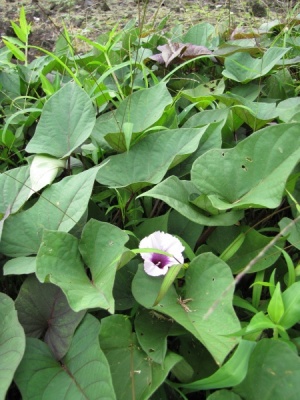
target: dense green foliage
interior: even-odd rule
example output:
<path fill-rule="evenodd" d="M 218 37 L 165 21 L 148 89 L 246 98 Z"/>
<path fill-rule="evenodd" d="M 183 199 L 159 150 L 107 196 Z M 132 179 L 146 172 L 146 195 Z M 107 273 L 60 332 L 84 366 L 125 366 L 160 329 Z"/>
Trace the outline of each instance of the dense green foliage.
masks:
<path fill-rule="evenodd" d="M 300 388 L 300 266 L 299 262 L 300 242 L 300 96 L 300 19 L 285 26 L 275 23 L 262 26 L 258 32 L 235 31 L 229 38 L 207 23 L 200 23 L 184 33 L 179 26 L 162 35 L 164 20 L 157 31 L 143 29 L 132 21 L 121 31 L 115 29 L 93 41 L 81 36 L 76 38 L 92 46 L 87 54 L 75 55 L 67 30 L 61 35 L 53 52 L 38 49 L 44 54 L 28 61 L 30 27 L 22 8 L 19 24 L 12 23 L 16 37 L 5 37 L 0 52 L 0 107 L 2 116 L 0 134 L 1 173 L 0 178 L 0 247 L 2 268 L 0 302 L 0 399 L 10 398 L 35 399 L 90 399 L 145 400 L 150 399 L 267 400 L 298 399 Z M 139 241 L 157 231 L 166 232 L 178 238 L 184 247 L 185 263 L 170 267 L 166 276 L 150 276 L 145 271 Z M 173 256 L 162 248 L 148 250 L 164 259 Z"/>

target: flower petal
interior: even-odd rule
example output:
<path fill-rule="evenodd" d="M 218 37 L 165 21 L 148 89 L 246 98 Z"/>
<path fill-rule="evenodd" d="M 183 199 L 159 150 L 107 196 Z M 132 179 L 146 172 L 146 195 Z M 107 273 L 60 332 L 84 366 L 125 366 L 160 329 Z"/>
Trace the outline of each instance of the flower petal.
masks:
<path fill-rule="evenodd" d="M 161 238 L 160 236 L 161 232 L 157 231 L 148 236 L 144 238 L 140 241 L 139 248 L 152 248 L 162 250 L 161 243 Z M 141 256 L 144 260 L 151 259 L 153 253 L 141 253 Z"/>
<path fill-rule="evenodd" d="M 150 275 L 155 276 L 165 275 L 167 272 L 169 267 L 180 263 L 181 265 L 184 261 L 184 258 L 182 254 L 185 248 L 181 243 L 179 239 L 167 233 L 161 231 L 157 231 L 144 238 L 140 241 L 139 248 L 151 248 L 164 251 L 170 254 L 170 257 L 165 256 L 161 257 L 162 261 L 161 261 L 160 265 L 152 261 L 161 258 L 156 256 L 159 254 L 154 252 L 148 253 L 141 253 L 141 256 L 144 260 L 144 268 L 146 273 Z M 164 259 L 167 258 L 168 260 Z"/>
<path fill-rule="evenodd" d="M 166 275 L 166 272 L 167 274 L 169 268 L 167 265 L 162 268 L 157 267 L 156 265 L 149 260 L 145 260 L 144 263 L 144 269 L 147 274 L 151 276 L 157 276 Z"/>
<path fill-rule="evenodd" d="M 176 263 L 183 263 L 184 261 L 182 254 L 185 248 L 184 247 L 181 243 L 179 239 L 169 234 L 164 233 L 164 236 L 161 237 L 162 241 L 162 250 L 163 250 L 168 253 L 173 255 L 175 259 L 177 259 Z"/>

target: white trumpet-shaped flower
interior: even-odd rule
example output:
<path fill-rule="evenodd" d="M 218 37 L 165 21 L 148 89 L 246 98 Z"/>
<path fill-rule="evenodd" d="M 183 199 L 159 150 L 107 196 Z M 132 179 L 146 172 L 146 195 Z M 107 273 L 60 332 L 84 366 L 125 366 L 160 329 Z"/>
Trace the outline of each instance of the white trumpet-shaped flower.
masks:
<path fill-rule="evenodd" d="M 161 231 L 157 231 L 144 238 L 140 241 L 139 248 L 143 249 L 147 248 L 156 249 L 168 253 L 170 256 L 153 252 L 154 253 L 140 253 L 144 261 L 144 269 L 147 274 L 152 276 L 156 276 L 165 275 L 168 271 L 168 269 L 174 265 L 183 264 L 184 260 L 182 253 L 185 248 L 178 239 L 170 234 Z"/>

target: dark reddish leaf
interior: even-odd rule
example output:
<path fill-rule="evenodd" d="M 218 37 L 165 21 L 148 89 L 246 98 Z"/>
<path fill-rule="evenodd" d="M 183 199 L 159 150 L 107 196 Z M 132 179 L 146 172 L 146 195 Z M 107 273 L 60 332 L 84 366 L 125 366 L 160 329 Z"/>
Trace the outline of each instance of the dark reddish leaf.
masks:
<path fill-rule="evenodd" d="M 85 314 L 85 311 L 75 312 L 71 309 L 64 294 L 59 287 L 49 283 L 40 283 L 35 276 L 29 276 L 23 284 L 15 303 L 19 320 L 27 336 L 38 338 L 43 337 L 45 341 L 52 351 L 56 359 L 60 360 L 67 352 L 70 345 L 75 330 Z"/>
<path fill-rule="evenodd" d="M 165 64 L 166 67 L 172 63 L 174 64 L 183 62 L 189 59 L 195 58 L 201 55 L 209 55 L 213 53 L 210 50 L 204 46 L 195 45 L 188 43 L 173 43 L 169 41 L 167 44 L 156 47 L 161 53 L 152 56 L 149 58 L 161 64 Z"/>

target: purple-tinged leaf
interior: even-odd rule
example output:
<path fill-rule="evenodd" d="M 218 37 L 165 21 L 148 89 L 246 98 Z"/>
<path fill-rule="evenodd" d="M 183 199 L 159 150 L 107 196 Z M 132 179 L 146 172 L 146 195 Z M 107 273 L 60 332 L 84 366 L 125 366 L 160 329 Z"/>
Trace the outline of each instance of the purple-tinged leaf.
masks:
<path fill-rule="evenodd" d="M 195 58 L 201 55 L 209 55 L 213 53 L 205 46 L 194 45 L 189 43 L 173 43 L 169 41 L 167 44 L 159 46 L 158 45 L 157 49 L 162 52 L 152 56 L 149 58 L 161 64 L 165 64 L 166 67 L 172 63 L 181 63 L 189 59 Z"/>
<path fill-rule="evenodd" d="M 76 331 L 69 350 L 65 357 L 59 362 L 55 360 L 50 350 L 46 344 L 40 340 L 33 338 L 27 338 L 25 354 L 23 359 L 15 375 L 15 381 L 22 395 L 22 399 L 48 399 L 71 400 L 83 399 L 96 400 L 100 399 L 111 400 L 115 400 L 116 398 L 112 383 L 111 374 L 107 360 L 100 347 L 98 338 L 100 327 L 100 322 L 90 315 L 87 315 Z"/>
<path fill-rule="evenodd" d="M 37 338 L 43 337 L 45 341 L 52 351 L 55 358 L 59 360 L 67 353 L 75 330 L 85 314 L 85 311 L 74 312 L 70 307 L 64 294 L 59 287 L 49 283 L 42 284 L 32 275 L 27 278 L 23 284 L 16 300 L 16 308 L 18 312 L 19 320 L 23 327 L 27 336 Z"/>

